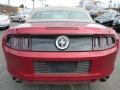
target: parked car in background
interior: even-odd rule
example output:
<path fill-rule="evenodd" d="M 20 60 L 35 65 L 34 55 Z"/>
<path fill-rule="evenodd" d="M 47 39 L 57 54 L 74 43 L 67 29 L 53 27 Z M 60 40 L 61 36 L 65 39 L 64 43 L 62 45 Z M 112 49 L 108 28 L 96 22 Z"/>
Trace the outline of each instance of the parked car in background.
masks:
<path fill-rule="evenodd" d="M 90 82 L 98 80 L 102 81 L 102 82 L 107 80 L 113 71 L 116 57 L 118 51 L 119 45 L 119 38 L 117 34 L 114 30 L 101 25 L 95 23 L 92 19 L 89 14 L 86 10 L 75 7 L 74 8 L 66 7 L 48 7 L 44 8 L 41 8 L 35 9 L 28 19 L 25 23 L 13 28 L 11 28 L 6 32 L 4 34 L 2 41 L 3 50 L 6 58 L 7 64 L 7 68 L 9 72 L 12 76 L 14 80 L 25 81 L 32 83 L 47 84 L 79 84 L 82 82 Z"/>
<path fill-rule="evenodd" d="M 12 13 L 9 15 L 11 20 L 12 21 L 14 17 L 17 13 Z"/>
<path fill-rule="evenodd" d="M 113 29 L 115 29 L 117 33 L 118 31 L 120 34 L 120 15 L 118 16 L 117 16 L 113 23 Z"/>
<path fill-rule="evenodd" d="M 0 13 L 0 28 L 4 29 L 8 29 L 10 26 L 10 20 L 9 16 L 1 12 Z"/>
<path fill-rule="evenodd" d="M 21 23 L 26 21 L 29 15 L 29 13 L 19 13 L 15 14 L 15 15 L 11 17 L 11 21 L 16 21 L 21 22 Z"/>
<path fill-rule="evenodd" d="M 110 28 L 113 24 L 114 19 L 119 15 L 119 13 L 115 11 L 111 12 L 107 12 L 100 16 L 95 19 L 96 22 L 106 26 L 110 26 Z"/>

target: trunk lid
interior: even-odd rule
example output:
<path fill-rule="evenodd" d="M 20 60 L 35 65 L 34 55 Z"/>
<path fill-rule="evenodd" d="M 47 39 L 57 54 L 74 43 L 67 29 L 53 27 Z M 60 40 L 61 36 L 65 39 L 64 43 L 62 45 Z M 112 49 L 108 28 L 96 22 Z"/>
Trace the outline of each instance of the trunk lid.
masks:
<path fill-rule="evenodd" d="M 109 34 L 109 30 L 104 26 L 98 24 L 92 23 L 86 23 L 70 22 L 43 22 L 41 23 L 28 23 L 22 24 L 18 26 L 14 29 L 17 29 L 13 32 L 17 32 L 21 34 L 84 34 L 88 35 L 95 34 Z"/>

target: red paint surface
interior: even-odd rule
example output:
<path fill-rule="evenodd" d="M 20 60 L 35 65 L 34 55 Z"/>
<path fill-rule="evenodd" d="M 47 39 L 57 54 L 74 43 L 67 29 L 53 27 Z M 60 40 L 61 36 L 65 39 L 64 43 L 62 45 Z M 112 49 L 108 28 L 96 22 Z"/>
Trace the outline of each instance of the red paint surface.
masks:
<path fill-rule="evenodd" d="M 114 65 L 118 49 L 119 45 L 119 41 L 118 38 L 119 38 L 115 32 L 114 31 L 107 28 L 89 28 L 84 26 L 86 25 L 81 25 L 79 28 L 79 30 L 47 30 L 46 31 L 45 26 L 40 27 L 40 24 L 37 24 L 37 26 L 34 24 L 29 27 L 25 27 L 13 28 L 5 32 L 3 39 L 3 48 L 7 63 L 7 68 L 10 74 L 15 77 L 19 78 L 26 81 L 31 81 L 29 82 L 35 81 L 43 83 L 47 83 L 46 84 L 50 82 L 52 83 L 56 82 L 57 83 L 61 82 L 62 83 L 67 82 L 74 83 L 82 81 L 90 81 L 102 78 L 111 74 L 114 69 Z M 81 52 L 36 52 L 22 51 L 18 51 L 10 48 L 5 45 L 5 39 L 8 34 L 49 34 L 47 35 L 56 34 L 64 34 L 62 35 L 71 34 L 82 34 L 80 35 L 86 34 L 84 35 L 93 34 L 111 34 L 115 35 L 117 42 L 115 46 L 107 50 L 99 51 Z M 85 74 L 73 73 L 55 74 L 51 73 L 45 74 L 37 74 L 34 72 L 33 63 L 31 62 L 36 61 L 81 61 L 83 60 L 90 60 L 91 62 L 90 72 L 89 72 Z"/>

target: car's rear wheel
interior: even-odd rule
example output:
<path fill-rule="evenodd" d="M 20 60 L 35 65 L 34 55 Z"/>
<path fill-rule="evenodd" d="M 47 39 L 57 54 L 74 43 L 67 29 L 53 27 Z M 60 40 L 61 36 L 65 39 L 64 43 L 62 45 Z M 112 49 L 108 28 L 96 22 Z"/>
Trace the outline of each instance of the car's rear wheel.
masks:
<path fill-rule="evenodd" d="M 24 21 L 20 18 L 19 21 L 21 23 Z"/>

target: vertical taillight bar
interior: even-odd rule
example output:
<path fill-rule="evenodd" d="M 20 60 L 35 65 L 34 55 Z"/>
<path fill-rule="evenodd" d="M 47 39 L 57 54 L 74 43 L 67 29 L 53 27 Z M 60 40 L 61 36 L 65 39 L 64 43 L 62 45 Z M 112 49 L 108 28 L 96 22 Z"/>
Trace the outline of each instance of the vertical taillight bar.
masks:
<path fill-rule="evenodd" d="M 30 35 L 24 35 L 26 36 L 22 36 L 22 49 L 25 50 L 30 50 L 31 48 Z"/>

